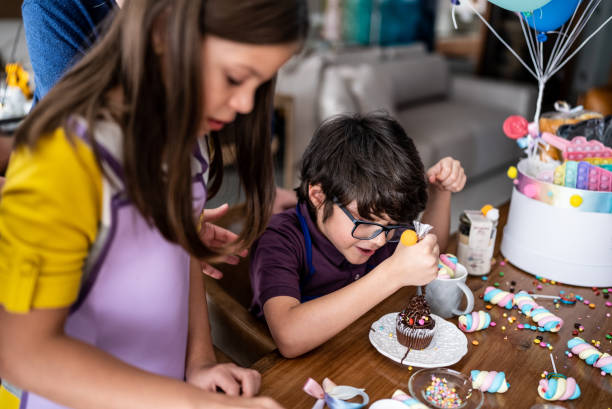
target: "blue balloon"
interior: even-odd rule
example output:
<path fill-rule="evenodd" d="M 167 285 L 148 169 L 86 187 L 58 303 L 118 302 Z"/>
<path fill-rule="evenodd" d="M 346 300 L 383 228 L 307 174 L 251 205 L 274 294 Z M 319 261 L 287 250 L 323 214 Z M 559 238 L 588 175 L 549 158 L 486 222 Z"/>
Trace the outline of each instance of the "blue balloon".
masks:
<path fill-rule="evenodd" d="M 535 10 L 530 14 L 526 13 L 521 14 L 530 27 L 539 32 L 547 32 L 556 30 L 562 26 L 571 18 L 575 11 L 581 0 L 551 0 L 549 3 L 539 9 Z"/>
<path fill-rule="evenodd" d="M 520 12 L 529 12 L 540 8 L 550 2 L 552 0 L 488 0 L 492 3 L 498 6 L 511 11 Z"/>

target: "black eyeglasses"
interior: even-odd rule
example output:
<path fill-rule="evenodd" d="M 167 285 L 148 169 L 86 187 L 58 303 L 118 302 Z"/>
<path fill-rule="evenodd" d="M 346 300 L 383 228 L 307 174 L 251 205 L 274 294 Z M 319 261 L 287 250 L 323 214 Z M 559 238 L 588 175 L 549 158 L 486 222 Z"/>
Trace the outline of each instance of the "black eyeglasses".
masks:
<path fill-rule="evenodd" d="M 334 198 L 333 202 L 341 209 L 354 224 L 351 234 L 354 238 L 361 240 L 369 240 L 373 239 L 384 232 L 386 240 L 389 242 L 398 242 L 400 239 L 402 234 L 405 230 L 412 229 L 412 225 L 389 225 L 385 226 L 375 222 L 361 220 L 357 219 L 335 198 Z"/>

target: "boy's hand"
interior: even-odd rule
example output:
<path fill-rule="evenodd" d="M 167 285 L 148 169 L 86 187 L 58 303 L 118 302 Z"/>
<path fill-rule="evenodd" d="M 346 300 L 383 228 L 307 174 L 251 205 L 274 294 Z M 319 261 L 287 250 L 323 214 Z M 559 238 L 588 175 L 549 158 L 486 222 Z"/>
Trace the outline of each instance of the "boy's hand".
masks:
<path fill-rule="evenodd" d="M 251 397 L 256 395 L 259 391 L 261 380 L 261 375 L 255 370 L 240 367 L 232 363 L 214 364 L 206 365 L 188 370 L 186 374 L 186 379 L 188 383 L 196 386 L 206 391 L 215 392 L 220 389 L 229 396 L 240 396 Z"/>
<path fill-rule="evenodd" d="M 430 184 L 434 185 L 439 189 L 443 191 L 448 191 L 454 193 L 461 191 L 465 185 L 466 181 L 466 176 L 460 162 L 450 157 L 445 157 L 425 172 Z"/>
<path fill-rule="evenodd" d="M 439 247 L 437 243 L 437 237 L 433 234 L 427 234 L 423 239 L 416 244 L 408 247 L 399 243 L 393 255 L 388 259 L 391 263 L 391 273 L 394 281 L 400 286 L 406 286 L 411 285 L 415 286 L 427 284 L 436 278 L 438 267 Z"/>

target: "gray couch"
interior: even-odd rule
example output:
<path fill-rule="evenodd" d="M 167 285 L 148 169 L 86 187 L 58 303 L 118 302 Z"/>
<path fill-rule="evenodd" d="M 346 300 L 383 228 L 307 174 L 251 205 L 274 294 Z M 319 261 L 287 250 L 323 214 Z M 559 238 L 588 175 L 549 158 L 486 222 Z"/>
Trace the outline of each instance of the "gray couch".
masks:
<path fill-rule="evenodd" d="M 318 53 L 297 57 L 283 68 L 278 77 L 277 92 L 293 96 L 295 111 L 291 159 L 295 170 L 293 183 L 297 183 L 299 159 L 317 126 L 322 120 L 339 113 L 383 110 L 397 118 L 414 140 L 426 166 L 430 166 L 442 157 L 450 155 L 461 161 L 468 176 L 474 178 L 512 162 L 520 155 L 518 146 L 502 134 L 502 123 L 508 115 L 517 114 L 529 117 L 535 104 L 535 87 L 471 77 L 452 75 L 444 58 L 440 55 L 427 53 L 421 44 L 403 47 L 371 48 L 340 53 Z"/>

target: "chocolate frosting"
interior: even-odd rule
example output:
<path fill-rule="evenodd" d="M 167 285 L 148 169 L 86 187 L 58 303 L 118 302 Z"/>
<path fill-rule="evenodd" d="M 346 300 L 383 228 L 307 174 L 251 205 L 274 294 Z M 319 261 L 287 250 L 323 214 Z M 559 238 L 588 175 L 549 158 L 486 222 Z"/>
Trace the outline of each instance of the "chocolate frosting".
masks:
<path fill-rule="evenodd" d="M 435 324 L 434 320 L 430 316 L 431 312 L 429 306 L 426 301 L 424 296 L 420 295 L 412 298 L 407 306 L 400 314 L 400 321 L 405 325 L 412 328 L 433 328 Z M 425 322 L 422 326 L 418 323 L 422 318 Z M 410 319 L 412 319 L 412 324 L 410 323 Z"/>

